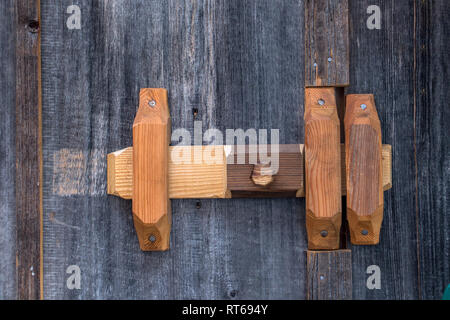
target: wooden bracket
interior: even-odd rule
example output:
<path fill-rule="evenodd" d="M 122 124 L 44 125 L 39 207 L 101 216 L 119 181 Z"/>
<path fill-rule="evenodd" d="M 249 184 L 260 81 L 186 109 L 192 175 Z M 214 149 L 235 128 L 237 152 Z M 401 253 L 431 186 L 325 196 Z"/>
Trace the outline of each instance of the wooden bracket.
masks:
<path fill-rule="evenodd" d="M 168 106 L 167 91 L 163 89 L 141 89 L 139 107 L 133 126 L 133 178 L 132 207 L 134 222 L 141 249 L 145 251 L 161 251 L 169 249 L 171 221 L 171 208 L 168 193 L 168 150 L 171 132 L 170 117 Z"/>
<path fill-rule="evenodd" d="M 345 116 L 346 156 L 347 198 L 347 217 L 349 224 L 351 242 L 356 245 L 371 245 L 378 244 L 380 231 L 383 218 L 383 184 L 381 127 L 374 101 L 374 96 L 370 94 L 362 95 L 348 95 L 346 112 Z"/>
<path fill-rule="evenodd" d="M 326 250 L 339 249 L 342 210 L 341 197 L 341 161 L 340 138 L 340 124 L 337 109 L 337 101 L 334 88 L 307 88 L 305 92 L 305 160 L 306 190 L 306 221 L 308 237 L 308 246 L 310 250 Z"/>

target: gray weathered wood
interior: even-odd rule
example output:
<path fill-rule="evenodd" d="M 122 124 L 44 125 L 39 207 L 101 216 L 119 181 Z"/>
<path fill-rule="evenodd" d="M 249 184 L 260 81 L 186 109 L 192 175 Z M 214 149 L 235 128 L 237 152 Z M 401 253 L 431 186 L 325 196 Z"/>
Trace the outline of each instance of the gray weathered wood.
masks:
<path fill-rule="evenodd" d="M 0 131 L 0 202 L 0 300 L 7 299 L 15 299 L 17 291 L 16 286 L 15 256 L 16 246 L 15 241 L 16 237 L 15 228 L 15 201 L 14 192 L 15 186 L 14 182 L 15 168 L 15 140 L 14 136 L 15 124 L 15 52 L 14 11 L 14 4 L 12 0 L 0 1 L 0 20 L 2 23 L 2 32 L 0 34 L 0 61 L 2 61 L 2 66 L 0 70 L 0 108 L 1 112 Z"/>
<path fill-rule="evenodd" d="M 348 0 L 305 0 L 305 37 L 306 41 L 305 48 L 305 84 L 307 87 L 312 86 L 333 86 L 340 87 L 349 85 L 349 41 L 348 34 L 349 30 L 348 23 Z"/>
<path fill-rule="evenodd" d="M 41 233 L 41 195 L 40 188 L 42 152 L 41 130 L 40 77 L 39 0 L 15 0 L 16 57 L 15 66 L 15 91 L 16 95 L 15 102 L 15 181 L 16 243 L 16 254 L 17 298 L 22 299 L 40 299 L 41 259 L 40 241 Z"/>
<path fill-rule="evenodd" d="M 450 140 L 448 136 L 450 115 L 448 104 L 450 100 L 450 93 L 448 84 L 450 76 L 450 45 L 448 38 L 450 31 L 450 1 L 415 1 L 417 17 L 416 22 L 416 45 L 415 50 L 417 65 L 415 72 L 416 81 L 415 128 L 415 149 L 417 174 L 416 205 L 416 212 L 418 225 L 419 255 L 419 299 L 440 299 L 450 282 L 450 192 L 449 188 L 450 174 Z"/>
<path fill-rule="evenodd" d="M 106 153 L 131 145 L 131 129 L 140 87 L 164 86 L 169 89 L 174 128 L 187 127 L 192 133 L 194 120 L 203 120 L 203 128 L 280 128 L 281 143 L 303 143 L 303 106 L 304 63 L 303 1 L 296 1 L 134 1 L 78 1 L 82 11 L 82 30 L 68 30 L 65 25 L 66 8 L 74 2 L 41 0 L 43 20 L 44 142 L 44 294 L 46 298 L 238 298 L 306 298 L 306 236 L 304 226 L 304 199 L 217 200 L 197 201 L 174 201 L 172 250 L 165 253 L 142 253 L 139 249 L 131 217 L 131 205 L 128 201 L 106 196 Z M 414 1 L 349 1 L 351 60 L 349 93 L 374 92 L 383 129 L 383 142 L 393 144 L 393 189 L 385 193 L 385 214 L 380 245 L 376 247 L 352 247 L 353 299 L 441 299 L 444 285 L 449 282 L 448 182 L 449 144 L 446 125 L 449 121 L 447 80 L 449 52 L 446 36 L 449 32 L 447 0 L 415 1 L 416 23 L 414 27 Z M 16 237 L 14 185 L 15 151 L 15 74 L 13 0 L 0 3 L 1 22 L 4 31 L 0 36 L 0 56 L 4 63 L 0 71 L 2 120 L 0 124 L 0 197 L 0 298 L 17 298 L 15 271 Z M 82 268 L 82 290 L 68 290 L 66 268 L 75 263 Z M 378 4 L 382 11 L 382 30 L 367 30 L 367 6 Z M 366 268 L 375 264 L 381 267 L 382 290 L 368 290 Z M 417 61 L 414 72 L 414 47 Z M 199 109 L 194 119 L 192 108 Z"/>
<path fill-rule="evenodd" d="M 350 250 L 339 250 L 335 251 L 307 251 L 307 300 L 348 300 L 352 299 L 352 254 Z"/>
<path fill-rule="evenodd" d="M 414 144 L 414 83 L 413 79 L 414 57 L 414 3 L 410 1 L 364 1 L 349 1 L 350 21 L 351 66 L 350 71 L 351 84 L 346 93 L 374 93 L 378 112 L 381 122 L 383 143 L 391 144 L 393 149 L 393 188 L 384 194 L 385 201 L 384 216 L 379 246 L 351 246 L 353 269 L 353 298 L 358 299 L 418 299 L 417 243 L 416 226 Z M 368 5 L 379 4 L 382 14 L 382 30 L 369 30 L 366 25 Z M 370 265 L 378 265 L 381 270 L 381 290 L 369 290 L 366 286 L 367 276 L 366 271 Z"/>
<path fill-rule="evenodd" d="M 193 134 L 194 120 L 201 120 L 203 128 L 280 129 L 280 143 L 291 144 L 301 141 L 302 123 L 300 106 L 303 100 L 303 3 L 294 0 L 275 2 L 270 0 L 234 1 L 85 1 L 78 2 L 82 12 L 82 30 L 67 30 L 63 17 L 70 1 L 42 1 L 43 33 L 43 113 L 45 167 L 44 174 L 44 298 L 147 298 L 232 299 L 273 298 L 300 299 L 305 297 L 306 290 L 304 278 L 306 240 L 304 228 L 304 201 L 296 199 L 222 200 L 201 201 L 199 210 L 195 200 L 172 201 L 173 219 L 171 250 L 167 252 L 144 253 L 140 251 L 132 221 L 130 202 L 106 195 L 106 154 L 131 145 L 131 128 L 138 101 L 140 87 L 164 87 L 168 89 L 173 128 L 187 128 Z M 81 290 L 67 290 L 65 269 L 70 265 L 79 265 L 82 273 Z M 193 116 L 192 108 L 198 109 L 197 117 Z"/>

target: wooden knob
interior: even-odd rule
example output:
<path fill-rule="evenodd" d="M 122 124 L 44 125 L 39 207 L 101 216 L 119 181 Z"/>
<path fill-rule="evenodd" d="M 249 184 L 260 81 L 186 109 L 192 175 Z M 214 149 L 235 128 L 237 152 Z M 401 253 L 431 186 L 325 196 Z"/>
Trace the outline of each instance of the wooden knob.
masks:
<path fill-rule="evenodd" d="M 251 177 L 254 184 L 260 186 L 265 187 L 269 185 L 273 182 L 273 177 L 274 173 L 272 169 L 271 170 L 271 165 L 270 163 L 268 164 L 258 164 L 254 166 Z"/>

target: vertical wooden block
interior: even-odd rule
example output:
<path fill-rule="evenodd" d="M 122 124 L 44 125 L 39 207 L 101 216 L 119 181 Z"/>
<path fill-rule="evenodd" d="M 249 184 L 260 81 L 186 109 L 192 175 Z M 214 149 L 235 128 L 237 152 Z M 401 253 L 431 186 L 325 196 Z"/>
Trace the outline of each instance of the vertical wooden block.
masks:
<path fill-rule="evenodd" d="M 351 242 L 356 245 L 374 245 L 379 243 L 379 237 L 383 216 L 383 183 L 381 127 L 376 108 L 373 95 L 369 94 L 348 95 L 346 112 L 345 117 L 346 147 L 347 207 L 347 218 L 349 223 Z"/>
<path fill-rule="evenodd" d="M 132 207 L 134 222 L 141 249 L 145 251 L 163 251 L 169 249 L 171 222 L 171 210 L 168 189 L 168 170 L 170 134 L 171 128 L 168 104 L 167 91 L 163 89 L 141 89 L 139 108 L 133 126 L 133 186 Z"/>
<path fill-rule="evenodd" d="M 340 124 L 337 111 L 336 88 L 307 88 L 305 92 L 305 145 L 306 207 L 307 216 L 306 221 L 308 237 L 308 247 L 312 250 L 331 250 L 339 248 L 342 210 L 341 187 L 341 158 L 340 135 Z"/>
<path fill-rule="evenodd" d="M 307 300 L 348 300 L 352 299 L 352 255 L 350 250 L 339 250 L 335 251 L 307 251 Z"/>
<path fill-rule="evenodd" d="M 339 87 L 348 86 L 349 82 L 349 44 L 348 9 L 348 0 L 306 0 L 305 7 L 305 73 L 305 81 L 307 87 L 314 86 L 330 86 Z"/>

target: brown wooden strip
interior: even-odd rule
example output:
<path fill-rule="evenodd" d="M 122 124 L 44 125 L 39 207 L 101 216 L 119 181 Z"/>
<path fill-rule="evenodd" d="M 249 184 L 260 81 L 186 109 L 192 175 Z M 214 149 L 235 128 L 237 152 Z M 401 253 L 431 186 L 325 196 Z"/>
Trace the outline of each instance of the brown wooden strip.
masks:
<path fill-rule="evenodd" d="M 167 93 L 165 89 L 141 89 L 139 108 L 133 126 L 133 198 L 132 207 L 134 221 L 141 249 L 145 251 L 161 251 L 170 249 L 171 208 L 168 193 L 168 149 L 171 129 Z"/>
<path fill-rule="evenodd" d="M 307 300 L 352 300 L 352 259 L 350 250 L 338 250 L 336 251 L 307 251 Z"/>
<path fill-rule="evenodd" d="M 16 199 L 17 251 L 16 255 L 17 293 L 19 299 L 40 299 L 42 292 L 42 252 L 41 248 L 42 224 L 42 161 L 41 110 L 40 49 L 40 31 L 39 24 L 40 18 L 39 1 L 17 0 L 15 10 L 16 26 L 16 135 L 15 139 L 16 153 Z"/>
<path fill-rule="evenodd" d="M 373 95 L 369 94 L 347 95 L 347 105 L 345 119 L 346 143 L 347 211 L 347 217 L 349 224 L 351 240 L 352 244 L 361 245 L 374 245 L 379 243 L 379 237 L 383 215 L 383 180 L 381 127 L 377 112 Z"/>
<path fill-rule="evenodd" d="M 320 250 L 330 250 L 339 248 L 339 242 L 341 225 L 342 207 L 341 190 L 342 186 L 341 179 L 340 123 L 338 118 L 336 97 L 334 88 L 307 88 L 305 92 L 305 145 L 306 205 L 307 215 L 306 219 L 309 249 Z"/>
<path fill-rule="evenodd" d="M 305 64 L 305 84 L 307 87 L 314 86 L 329 86 L 340 87 L 349 85 L 349 38 L 348 15 L 348 0 L 307 0 L 305 4 Z"/>

